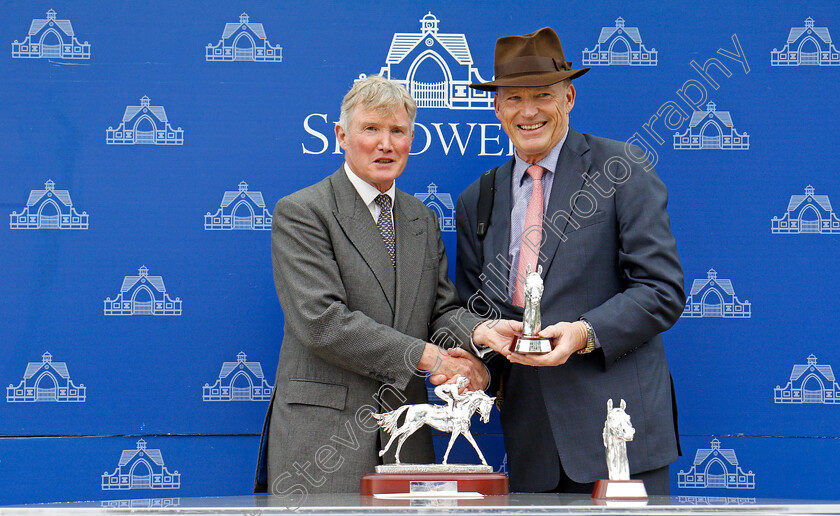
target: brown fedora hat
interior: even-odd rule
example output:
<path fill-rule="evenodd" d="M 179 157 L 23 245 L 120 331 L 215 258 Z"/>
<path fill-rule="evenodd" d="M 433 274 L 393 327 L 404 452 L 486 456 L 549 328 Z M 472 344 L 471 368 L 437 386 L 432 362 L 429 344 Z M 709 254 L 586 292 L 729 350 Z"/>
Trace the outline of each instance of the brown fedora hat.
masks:
<path fill-rule="evenodd" d="M 493 81 L 469 85 L 476 90 L 495 91 L 499 86 L 532 87 L 546 86 L 568 79 L 574 79 L 589 71 L 589 67 L 571 71 L 571 63 L 566 61 L 559 38 L 553 29 L 545 27 L 529 34 L 498 38 L 495 49 L 494 70 L 495 77 Z"/>

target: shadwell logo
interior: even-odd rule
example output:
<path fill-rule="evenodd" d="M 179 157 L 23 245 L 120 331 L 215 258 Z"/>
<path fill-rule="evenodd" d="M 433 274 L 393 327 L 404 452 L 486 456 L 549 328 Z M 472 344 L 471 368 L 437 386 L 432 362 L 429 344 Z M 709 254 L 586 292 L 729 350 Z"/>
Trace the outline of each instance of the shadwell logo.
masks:
<path fill-rule="evenodd" d="M 438 27 L 440 21 L 430 12 L 420 19 L 420 31 L 415 33 L 394 33 L 392 40 L 379 74 L 404 86 L 415 100 L 420 110 L 434 109 L 433 113 L 481 111 L 493 111 L 493 93 L 471 89 L 468 84 L 485 82 L 474 65 L 472 55 L 465 34 L 441 33 Z M 444 155 L 457 152 L 461 155 L 494 156 L 512 155 L 513 148 L 498 123 L 460 122 L 436 122 L 423 119 L 415 123 L 415 135 L 411 155 L 423 154 L 439 143 Z M 304 130 L 311 138 L 301 144 L 303 154 L 319 155 L 329 152 L 332 140 L 332 154 L 343 154 L 334 136 L 334 126 L 338 121 L 330 122 L 327 113 L 311 113 L 303 121 Z M 496 119 L 491 115 L 481 115 L 486 119 Z"/>

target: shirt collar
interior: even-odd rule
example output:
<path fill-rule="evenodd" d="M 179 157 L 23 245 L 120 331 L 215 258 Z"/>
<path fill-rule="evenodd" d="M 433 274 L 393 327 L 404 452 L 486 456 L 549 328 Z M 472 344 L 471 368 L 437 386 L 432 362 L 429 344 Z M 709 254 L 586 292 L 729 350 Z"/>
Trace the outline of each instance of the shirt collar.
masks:
<path fill-rule="evenodd" d="M 546 156 L 535 164 L 545 169 L 547 174 L 556 172 L 554 169 L 557 164 L 561 150 L 567 138 L 569 130 L 567 126 L 566 132 L 561 140 L 550 151 Z M 518 152 L 515 152 L 514 177 L 518 178 L 519 186 L 523 183 L 528 167 L 532 165 L 519 157 Z"/>
<path fill-rule="evenodd" d="M 366 182 L 353 172 L 348 163 L 344 162 L 344 168 L 347 176 L 362 199 L 366 206 L 370 205 L 378 195 L 382 194 L 378 189 Z M 391 198 L 391 205 L 394 206 L 395 194 L 395 180 L 391 187 L 384 193 Z"/>

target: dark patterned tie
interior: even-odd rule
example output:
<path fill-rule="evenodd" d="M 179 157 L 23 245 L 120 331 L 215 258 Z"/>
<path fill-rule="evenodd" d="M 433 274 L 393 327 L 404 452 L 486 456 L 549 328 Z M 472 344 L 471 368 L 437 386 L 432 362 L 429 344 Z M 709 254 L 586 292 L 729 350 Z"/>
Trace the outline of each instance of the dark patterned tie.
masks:
<path fill-rule="evenodd" d="M 391 213 L 391 199 L 388 195 L 380 194 L 373 200 L 380 208 L 380 213 L 377 220 L 377 225 L 386 247 L 390 255 L 393 267 L 396 268 L 395 251 L 395 236 Z"/>

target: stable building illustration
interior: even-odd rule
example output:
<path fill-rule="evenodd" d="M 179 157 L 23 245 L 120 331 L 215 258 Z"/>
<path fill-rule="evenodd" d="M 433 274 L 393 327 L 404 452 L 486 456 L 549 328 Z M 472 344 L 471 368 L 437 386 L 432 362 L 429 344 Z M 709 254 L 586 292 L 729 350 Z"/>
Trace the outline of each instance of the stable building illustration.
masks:
<path fill-rule="evenodd" d="M 721 449 L 719 440 L 715 438 L 711 442 L 711 448 L 697 450 L 691 469 L 687 472 L 680 470 L 678 474 L 678 488 L 713 488 L 736 489 L 755 489 L 755 475 L 752 471 L 744 472 L 733 449 Z"/>
<path fill-rule="evenodd" d="M 88 229 L 88 214 L 84 211 L 80 214 L 75 210 L 68 190 L 54 190 L 55 183 L 51 180 L 47 180 L 43 190 L 31 190 L 30 194 L 25 206 L 20 213 L 13 211 L 10 215 L 10 229 L 75 229 L 84 230 Z"/>
<path fill-rule="evenodd" d="M 440 33 L 438 27 L 439 20 L 430 12 L 420 20 L 421 28 L 420 33 L 395 33 L 386 58 L 386 65 L 381 68 L 379 74 L 403 85 L 416 101 L 418 108 L 481 109 L 493 109 L 493 92 L 480 91 L 469 88 L 469 84 L 484 82 L 474 65 L 465 34 L 450 34 Z"/>
<path fill-rule="evenodd" d="M 797 364 L 793 366 L 788 383 L 784 388 L 777 385 L 774 390 L 774 402 L 778 404 L 840 404 L 840 386 L 837 382 L 831 366 L 817 364 L 817 357 L 812 354 L 807 357 L 807 364 Z"/>
<path fill-rule="evenodd" d="M 430 183 L 427 188 L 427 193 L 415 193 L 414 196 L 435 212 L 437 216 L 440 226 L 442 232 L 456 232 L 455 207 L 450 193 L 438 193 L 437 187 L 434 183 Z"/>
<path fill-rule="evenodd" d="M 161 489 L 179 489 L 181 481 L 179 471 L 170 472 L 166 467 L 159 449 L 147 449 L 145 440 L 141 438 L 137 443 L 136 449 L 123 450 L 118 465 L 113 473 L 104 472 L 101 478 L 101 490 Z"/>
<path fill-rule="evenodd" d="M 260 362 L 247 362 L 245 352 L 239 352 L 237 356 L 237 362 L 224 362 L 216 382 L 211 386 L 205 382 L 203 389 L 202 401 L 266 401 L 270 400 L 273 387 L 265 379 Z"/>
<path fill-rule="evenodd" d="M 22 380 L 16 387 L 11 384 L 7 387 L 7 402 L 86 402 L 86 387 L 82 384 L 76 386 L 71 379 L 65 362 L 52 362 L 52 355 L 46 351 L 42 356 L 42 361 L 28 363 Z"/>
<path fill-rule="evenodd" d="M 131 145 L 139 144 L 162 145 L 183 145 L 183 131 L 180 127 L 173 129 L 169 122 L 163 106 L 151 106 L 149 97 L 143 96 L 140 100 L 140 106 L 127 106 L 122 120 L 117 129 L 110 126 L 106 132 L 106 144 Z"/>
<path fill-rule="evenodd" d="M 737 497 L 715 496 L 689 496 L 681 495 L 676 498 L 680 504 L 701 505 L 751 505 L 757 503 L 756 498 L 752 497 Z"/>
<path fill-rule="evenodd" d="M 780 52 L 775 47 L 771 52 L 771 66 L 840 66 L 840 51 L 833 45 L 828 27 L 814 27 L 814 20 L 809 16 L 805 21 L 805 27 L 791 27 L 786 43 Z"/>
<path fill-rule="evenodd" d="M 244 180 L 238 184 L 238 191 L 225 191 L 220 207 L 214 215 L 207 211 L 204 217 L 204 230 L 270 230 L 272 223 L 272 214 L 266 208 L 262 193 L 257 191 L 248 191 L 248 184 Z"/>
<path fill-rule="evenodd" d="M 801 233 L 830 234 L 840 233 L 840 218 L 834 213 L 829 199 L 827 195 L 814 195 L 814 186 L 808 185 L 805 189 L 805 195 L 792 195 L 785 213 L 782 217 L 774 217 L 771 221 L 771 232 L 775 234 L 797 234 Z"/>
<path fill-rule="evenodd" d="M 749 301 L 740 301 L 734 292 L 731 280 L 727 279 L 718 279 L 716 270 L 710 268 L 705 279 L 694 279 L 690 293 L 687 298 L 682 318 L 720 317 L 725 318 L 751 318 L 751 305 Z"/>
<path fill-rule="evenodd" d="M 208 43 L 206 47 L 206 61 L 241 61 L 264 62 L 282 62 L 282 49 L 279 45 L 273 46 L 269 43 L 262 23 L 251 23 L 247 13 L 241 13 L 238 23 L 226 23 L 222 36 L 218 43 L 214 45 Z"/>
<path fill-rule="evenodd" d="M 501 473 L 508 474 L 507 457 L 507 453 L 505 453 L 502 462 L 499 467 L 499 469 L 495 472 Z"/>
<path fill-rule="evenodd" d="M 176 498 L 155 498 L 133 499 L 109 500 L 104 500 L 100 502 L 100 507 L 107 508 L 118 508 L 122 509 L 137 508 L 159 508 L 176 507 L 180 506 L 180 498 L 174 497 Z"/>
<path fill-rule="evenodd" d="M 26 37 L 22 43 L 16 40 L 12 43 L 12 58 L 21 58 L 74 59 L 81 60 L 90 59 L 90 44 L 86 41 L 82 44 L 76 37 L 70 20 L 62 20 L 56 19 L 56 12 L 51 9 L 46 12 L 46 19 L 33 19 Z"/>
<path fill-rule="evenodd" d="M 113 301 L 109 296 L 104 302 L 104 316 L 114 316 L 152 315 L 159 316 L 180 316 L 182 312 L 182 302 L 177 296 L 173 301 L 167 293 L 161 276 L 148 276 L 148 267 L 142 266 L 139 270 L 139 276 L 125 276 L 124 280 L 119 293 Z"/>
<path fill-rule="evenodd" d="M 706 111 L 694 111 L 689 124 L 684 133 L 675 133 L 673 143 L 675 150 L 749 150 L 749 136 L 746 132 L 740 133 L 735 129 L 729 111 L 716 111 L 716 104 L 710 101 L 706 107 Z"/>
<path fill-rule="evenodd" d="M 626 27 L 624 19 L 620 17 L 615 20 L 615 27 L 602 27 L 598 41 L 593 50 L 583 49 L 583 66 L 607 66 L 618 65 L 641 66 L 658 66 L 658 53 L 655 49 L 647 50 L 643 44 L 637 27 Z"/>

